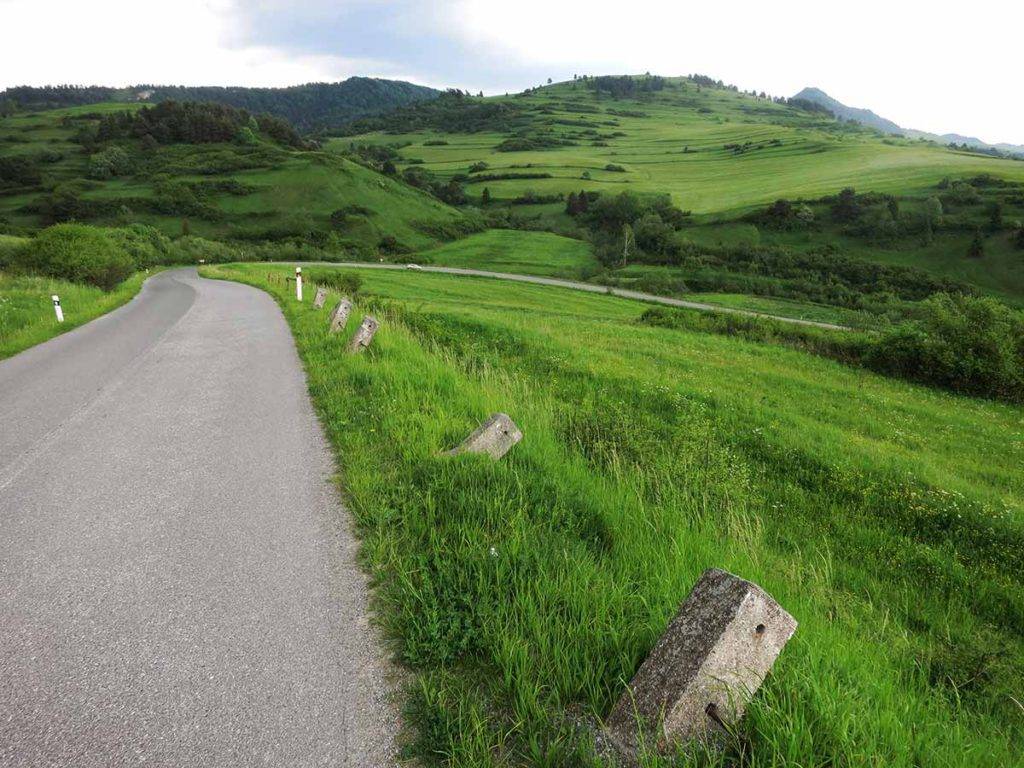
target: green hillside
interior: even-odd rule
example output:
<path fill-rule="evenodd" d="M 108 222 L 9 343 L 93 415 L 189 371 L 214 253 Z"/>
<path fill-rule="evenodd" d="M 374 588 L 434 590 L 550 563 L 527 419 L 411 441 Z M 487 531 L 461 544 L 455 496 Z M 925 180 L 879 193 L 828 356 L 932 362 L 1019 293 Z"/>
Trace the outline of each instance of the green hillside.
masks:
<path fill-rule="evenodd" d="M 0 225 L 9 232 L 26 234 L 58 221 L 75 220 L 104 225 L 149 224 L 172 236 L 187 232 L 205 237 L 250 242 L 301 241 L 343 252 L 373 254 L 384 239 L 400 250 L 427 247 L 438 241 L 431 231 L 462 219 L 457 211 L 411 187 L 344 158 L 310 148 L 286 124 L 267 122 L 246 140 L 196 141 L 169 139 L 165 143 L 133 135 L 96 135 L 103 117 L 129 112 L 139 114 L 143 107 L 112 103 L 0 117 Z"/>
<path fill-rule="evenodd" d="M 407 82 L 363 77 L 352 77 L 340 82 L 315 83 L 279 88 L 244 87 L 139 85 L 122 88 L 93 86 L 13 87 L 0 92 L 0 115 L 5 107 L 32 110 L 64 108 L 112 102 L 155 104 L 166 100 L 219 103 L 261 114 L 265 113 L 284 118 L 301 131 L 310 132 L 339 127 L 352 120 L 436 97 L 439 91 Z"/>
<path fill-rule="evenodd" d="M 581 238 L 587 229 L 565 212 L 567 196 L 581 192 L 606 197 L 626 192 L 642 195 L 670 194 L 673 205 L 690 214 L 677 236 L 681 244 L 706 253 L 710 249 L 833 253 L 856 259 L 923 269 L 939 277 L 974 285 L 1016 304 L 1024 303 L 1024 240 L 1018 227 L 1024 219 L 1024 164 L 879 133 L 814 112 L 689 79 L 601 78 L 553 85 L 516 96 L 481 99 L 449 96 L 353 124 L 350 135 L 331 140 L 327 146 L 337 151 L 387 158 L 412 182 L 425 174 L 444 183 L 461 183 L 470 202 L 518 227 L 544 228 Z M 679 275 L 699 290 L 762 292 L 766 289 L 720 279 L 709 282 L 691 267 Z M 860 212 L 856 220 L 835 221 L 831 215 L 838 193 L 846 187 L 856 190 Z M 768 206 L 781 198 L 809 210 L 809 220 L 767 217 Z M 635 261 L 683 266 L 684 259 L 639 253 Z M 974 236 L 980 237 L 983 254 L 968 257 Z M 623 79 L 640 85 L 613 96 Z M 999 224 L 992 225 L 992 207 L 999 205 Z M 643 90 L 644 82 L 661 82 L 660 89 Z M 933 198 L 942 206 L 940 213 L 928 212 Z M 730 265 L 712 264 L 720 274 L 732 271 Z M 594 87 L 611 80 L 611 89 Z"/>
<path fill-rule="evenodd" d="M 205 268 L 204 274 L 247 282 L 272 292 L 291 323 L 319 412 L 343 468 L 344 486 L 380 587 L 381 617 L 402 662 L 416 674 L 410 713 L 415 751 L 428 765 L 596 765 L 586 755 L 587 726 L 605 715 L 703 568 L 723 566 L 763 584 L 801 624 L 726 751 L 652 766 L 1011 766 L 1024 760 L 1019 682 L 1024 674 L 1024 530 L 1020 407 L 959 397 L 888 379 L 795 351 L 716 334 L 650 326 L 641 303 L 550 288 L 421 273 L 361 271 L 362 288 L 348 334 L 368 310 L 384 321 L 371 349 L 360 357 L 341 354 L 348 335 L 327 333 L 327 312 L 294 301 L 281 266 L 268 284 L 266 265 Z M 440 455 L 494 411 L 508 412 L 526 436 L 503 461 Z"/>

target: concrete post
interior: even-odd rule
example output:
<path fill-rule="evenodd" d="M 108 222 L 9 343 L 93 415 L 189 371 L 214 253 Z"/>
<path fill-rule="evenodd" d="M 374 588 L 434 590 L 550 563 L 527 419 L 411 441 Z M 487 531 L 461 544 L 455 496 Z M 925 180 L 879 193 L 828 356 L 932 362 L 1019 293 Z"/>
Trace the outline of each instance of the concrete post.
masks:
<path fill-rule="evenodd" d="M 64 323 L 64 317 L 59 297 L 58 295 L 52 295 L 52 301 L 53 301 L 56 318 L 59 323 Z"/>
<path fill-rule="evenodd" d="M 317 286 L 313 304 L 314 308 L 321 309 L 325 303 L 327 292 L 323 286 Z"/>
<path fill-rule="evenodd" d="M 754 695 L 797 626 L 797 622 L 757 585 L 716 568 L 705 571 L 611 712 L 605 724 L 614 743 L 626 755 L 635 755 L 641 731 L 647 744 L 661 751 L 691 740 L 708 739 L 742 718 L 747 703 Z"/>
<path fill-rule="evenodd" d="M 373 316 L 366 315 L 346 348 L 349 353 L 357 353 L 362 351 L 368 347 L 379 327 L 379 323 Z"/>
<path fill-rule="evenodd" d="M 346 324 L 352 308 L 351 301 L 343 297 L 339 302 L 331 313 L 330 318 L 330 332 L 335 333 L 343 329 Z"/>
<path fill-rule="evenodd" d="M 449 452 L 449 456 L 463 453 L 485 453 L 496 459 L 500 459 L 516 444 L 522 439 L 523 434 L 507 414 L 499 413 L 493 415 L 464 440 L 459 446 Z"/>

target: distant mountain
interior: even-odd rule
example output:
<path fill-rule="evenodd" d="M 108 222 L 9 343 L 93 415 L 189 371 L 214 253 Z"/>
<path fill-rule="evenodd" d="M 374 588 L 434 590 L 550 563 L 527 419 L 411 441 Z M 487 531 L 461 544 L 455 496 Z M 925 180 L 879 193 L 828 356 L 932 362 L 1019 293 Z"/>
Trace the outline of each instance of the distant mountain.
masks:
<path fill-rule="evenodd" d="M 820 89 L 812 87 L 806 87 L 792 98 L 814 102 L 827 108 L 838 118 L 845 120 L 853 120 L 863 125 L 877 129 L 887 133 L 902 134 L 903 130 L 899 125 L 878 115 L 871 110 L 849 107 L 834 99 Z"/>
<path fill-rule="evenodd" d="M 337 83 L 313 83 L 282 88 L 263 88 L 200 86 L 196 87 L 145 85 L 122 88 L 95 86 L 15 87 L 0 92 L 0 105 L 6 100 L 22 108 L 41 109 L 75 106 L 109 101 L 154 103 L 169 100 L 215 102 L 247 110 L 257 114 L 265 113 L 285 118 L 301 132 L 330 131 L 358 118 L 374 115 L 436 97 L 440 92 L 434 89 L 405 82 L 361 77 L 353 77 Z"/>
<path fill-rule="evenodd" d="M 920 138 L 944 144 L 966 145 L 971 148 L 987 151 L 993 151 L 1018 156 L 1024 156 L 1024 145 L 1014 145 L 1005 143 L 989 144 L 977 138 L 951 133 L 941 135 L 912 129 L 903 128 L 894 122 L 878 115 L 871 110 L 848 107 L 817 88 L 806 87 L 792 98 L 813 102 L 827 108 L 838 118 L 845 120 L 853 120 L 866 126 L 877 129 L 885 133 L 903 136 L 910 138 Z"/>

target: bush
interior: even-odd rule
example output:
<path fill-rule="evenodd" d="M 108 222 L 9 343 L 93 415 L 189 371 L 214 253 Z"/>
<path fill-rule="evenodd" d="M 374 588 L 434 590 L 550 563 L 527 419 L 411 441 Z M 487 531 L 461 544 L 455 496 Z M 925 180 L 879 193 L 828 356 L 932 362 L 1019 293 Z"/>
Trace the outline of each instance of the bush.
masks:
<path fill-rule="evenodd" d="M 10 265 L 18 270 L 94 285 L 104 290 L 110 290 L 136 270 L 131 255 L 107 230 L 80 224 L 59 224 L 44 230 L 27 246 L 15 252 Z"/>
<path fill-rule="evenodd" d="M 103 180 L 125 175 L 132 171 L 132 160 L 128 153 L 122 148 L 118 146 L 112 146 L 90 156 L 87 174 L 89 179 Z"/>
<path fill-rule="evenodd" d="M 1024 400 L 1024 315 L 993 299 L 939 294 L 921 303 L 922 315 L 918 321 L 891 329 L 878 340 L 867 353 L 864 363 L 879 372 L 941 386 L 962 393 L 989 396 L 1019 402 Z"/>
<path fill-rule="evenodd" d="M 310 282 L 330 288 L 350 297 L 354 297 L 360 290 L 362 283 L 361 275 L 353 272 L 345 272 L 335 269 L 307 269 L 304 273 L 305 279 Z"/>

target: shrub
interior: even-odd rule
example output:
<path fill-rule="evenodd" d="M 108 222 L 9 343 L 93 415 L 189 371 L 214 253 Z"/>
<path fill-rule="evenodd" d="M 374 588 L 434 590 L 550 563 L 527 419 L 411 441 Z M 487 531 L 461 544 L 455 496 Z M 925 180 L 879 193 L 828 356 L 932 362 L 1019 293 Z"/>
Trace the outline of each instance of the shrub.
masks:
<path fill-rule="evenodd" d="M 148 268 L 160 264 L 170 263 L 173 259 L 171 252 L 171 240 L 161 232 L 153 227 L 140 224 L 133 224 L 124 228 L 107 230 L 108 235 L 122 248 L 128 253 L 136 270 Z"/>
<path fill-rule="evenodd" d="M 118 146 L 112 146 L 90 156 L 87 175 L 91 179 L 103 180 L 125 175 L 132 171 L 132 160 L 128 153 L 122 148 Z"/>
<path fill-rule="evenodd" d="M 609 163 L 605 166 L 605 170 L 609 172 L 626 172 L 626 170 L 623 166 Z"/>
<path fill-rule="evenodd" d="M 335 269 L 306 269 L 305 274 L 306 280 L 335 290 L 347 296 L 352 297 L 359 293 L 362 283 L 361 275 L 353 272 L 345 272 Z"/>
<path fill-rule="evenodd" d="M 44 230 L 27 246 L 15 252 L 11 265 L 21 271 L 30 272 L 93 285 L 105 290 L 110 290 L 134 272 L 135 266 L 129 253 L 108 231 L 83 224 L 59 224 Z"/>
<path fill-rule="evenodd" d="M 41 175 L 38 165 L 32 158 L 21 156 L 11 156 L 9 157 L 0 157 L 0 187 L 6 184 L 31 186 L 39 184 L 41 180 Z"/>
<path fill-rule="evenodd" d="M 1024 401 L 1024 315 L 993 299 L 939 294 L 922 302 L 920 320 L 888 330 L 868 351 L 865 361 L 869 367 L 884 373 L 946 387 L 958 392 L 996 397 L 1013 401 Z"/>
<path fill-rule="evenodd" d="M 392 235 L 383 235 L 378 244 L 378 248 L 381 253 L 392 255 L 398 255 L 412 252 L 412 249 L 399 241 Z"/>

